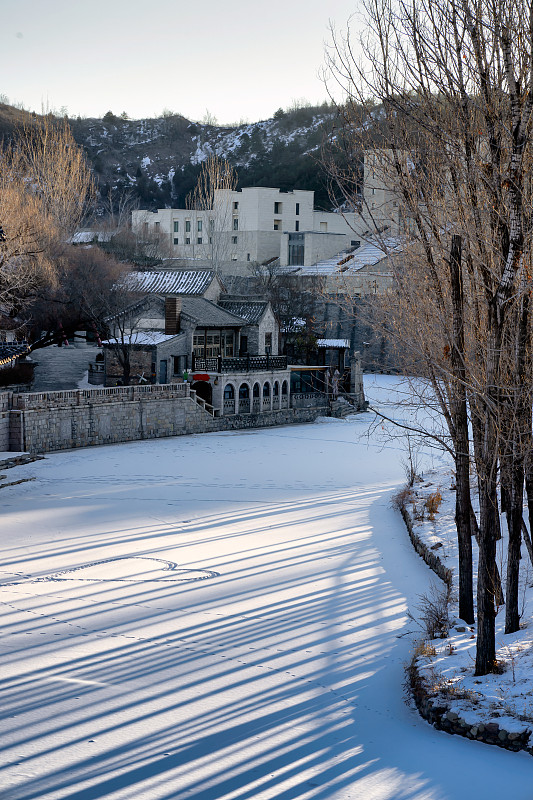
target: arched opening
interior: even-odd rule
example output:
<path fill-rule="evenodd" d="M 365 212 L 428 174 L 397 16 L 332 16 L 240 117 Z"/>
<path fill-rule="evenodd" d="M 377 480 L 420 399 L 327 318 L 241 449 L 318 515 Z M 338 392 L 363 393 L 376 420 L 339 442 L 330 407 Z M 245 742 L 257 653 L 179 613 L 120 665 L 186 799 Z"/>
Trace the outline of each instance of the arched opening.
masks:
<path fill-rule="evenodd" d="M 248 385 L 244 383 L 239 388 L 239 407 L 238 409 L 239 413 L 250 413 L 250 389 Z"/>
<path fill-rule="evenodd" d="M 206 381 L 197 381 L 192 384 L 191 388 L 196 392 L 197 396 L 203 400 L 210 405 L 212 405 L 212 387 L 210 383 Z"/>
<path fill-rule="evenodd" d="M 263 394 L 262 411 L 268 411 L 271 409 L 270 388 L 270 384 L 267 380 L 263 386 Z"/>
<path fill-rule="evenodd" d="M 256 382 L 253 387 L 253 412 L 260 412 L 260 385 Z"/>
<path fill-rule="evenodd" d="M 231 384 L 227 384 L 224 388 L 223 398 L 223 402 L 224 414 L 235 414 L 235 387 Z"/>
<path fill-rule="evenodd" d="M 282 384 L 281 391 L 281 408 L 287 408 L 288 406 L 288 384 L 286 380 L 284 380 Z"/>
<path fill-rule="evenodd" d="M 275 381 L 273 385 L 273 403 L 272 405 L 273 409 L 279 409 L 280 405 L 279 388 L 279 382 Z"/>

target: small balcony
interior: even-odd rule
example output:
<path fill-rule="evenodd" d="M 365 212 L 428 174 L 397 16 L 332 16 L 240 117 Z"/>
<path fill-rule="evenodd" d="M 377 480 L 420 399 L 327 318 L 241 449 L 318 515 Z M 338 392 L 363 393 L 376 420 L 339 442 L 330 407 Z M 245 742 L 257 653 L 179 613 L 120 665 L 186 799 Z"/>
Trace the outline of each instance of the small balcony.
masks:
<path fill-rule="evenodd" d="M 233 373 L 241 373 L 257 371 L 266 371 L 283 370 L 287 369 L 287 356 L 281 356 L 267 355 L 257 356 L 248 355 L 241 357 L 224 357 L 202 358 L 193 354 L 192 361 L 192 372 L 214 372 L 222 374 Z"/>

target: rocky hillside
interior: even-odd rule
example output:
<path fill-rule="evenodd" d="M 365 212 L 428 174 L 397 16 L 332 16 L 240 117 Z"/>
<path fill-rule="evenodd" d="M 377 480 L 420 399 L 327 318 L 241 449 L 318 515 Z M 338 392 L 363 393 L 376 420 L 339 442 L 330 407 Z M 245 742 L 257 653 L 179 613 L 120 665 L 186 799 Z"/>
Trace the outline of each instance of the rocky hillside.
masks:
<path fill-rule="evenodd" d="M 327 192 L 327 181 L 320 163 L 321 146 L 333 122 L 334 112 L 327 106 L 304 107 L 285 112 L 280 109 L 270 120 L 233 127 L 222 127 L 191 122 L 182 116 L 171 114 L 155 119 L 128 120 L 109 113 L 102 119 L 70 119 L 74 137 L 85 149 L 93 165 L 102 197 L 108 197 L 110 188 L 116 198 L 128 190 L 139 200 L 141 207 L 149 209 L 183 205 L 185 197 L 195 184 L 202 160 L 211 152 L 226 158 L 237 168 L 240 187 L 255 185 L 272 186 L 287 190 L 294 188 L 314 189 L 317 207 L 329 208 L 331 204 Z"/>

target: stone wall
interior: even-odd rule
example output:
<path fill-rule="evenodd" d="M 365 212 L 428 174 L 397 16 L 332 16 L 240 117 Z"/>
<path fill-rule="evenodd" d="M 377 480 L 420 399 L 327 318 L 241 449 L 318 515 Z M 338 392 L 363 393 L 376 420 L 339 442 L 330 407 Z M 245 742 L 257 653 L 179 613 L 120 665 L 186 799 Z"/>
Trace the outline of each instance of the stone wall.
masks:
<path fill-rule="evenodd" d="M 3 412 L 9 423 L 9 446 L 4 450 L 21 451 L 37 454 L 74 448 L 206 432 L 275 426 L 313 421 L 317 416 L 328 414 L 328 408 L 289 409 L 253 414 L 213 417 L 197 403 L 195 395 L 185 383 L 162 387 L 123 387 L 115 389 L 88 390 L 22 395 L 14 395 L 11 401 L 12 410 Z"/>
<path fill-rule="evenodd" d="M 10 419 L 9 410 L 11 403 L 11 395 L 9 392 L 0 393 L 0 452 L 9 451 L 10 447 L 9 448 L 10 438 L 9 431 Z"/>
<path fill-rule="evenodd" d="M 453 584 L 453 574 L 451 570 L 445 567 L 437 555 L 429 549 L 426 545 L 414 531 L 412 520 L 406 506 L 402 503 L 400 510 L 406 525 L 410 539 L 416 552 L 420 555 L 433 572 L 445 583 L 450 591 Z"/>
<path fill-rule="evenodd" d="M 523 750 L 533 756 L 533 747 L 528 746 L 531 730 L 526 725 L 522 731 L 507 731 L 495 721 L 470 723 L 456 713 L 450 710 L 449 706 L 438 697 L 433 696 L 428 692 L 420 675 L 414 658 L 408 668 L 408 674 L 411 691 L 420 715 L 438 730 L 476 740 L 487 744 L 494 745 L 513 751 Z"/>

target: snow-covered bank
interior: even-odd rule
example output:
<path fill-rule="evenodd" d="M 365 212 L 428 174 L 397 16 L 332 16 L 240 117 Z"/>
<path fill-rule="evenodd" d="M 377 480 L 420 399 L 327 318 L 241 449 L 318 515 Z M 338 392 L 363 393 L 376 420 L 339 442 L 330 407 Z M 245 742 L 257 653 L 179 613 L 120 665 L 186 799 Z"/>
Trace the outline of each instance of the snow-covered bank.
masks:
<path fill-rule="evenodd" d="M 430 586 L 431 574 L 412 549 L 401 518 L 389 501 L 404 480 L 401 442 L 379 441 L 379 431 L 369 431 L 370 414 L 302 426 L 185 437 L 59 453 L 11 471 L 10 479 L 36 478 L 3 491 L 3 551 L 0 567 L 3 769 L 0 794 L 8 800 L 160 800 L 180 797 L 201 800 L 347 799 L 382 800 L 472 800 L 471 778 L 475 775 L 475 795 L 488 800 L 531 797 L 533 759 L 448 736 L 429 727 L 402 699 L 403 670 L 411 651 L 407 611 Z M 375 388 L 387 396 L 391 379 L 381 378 Z M 434 466 L 440 456 L 428 456 L 423 469 Z"/>
<path fill-rule="evenodd" d="M 531 748 L 533 741 L 525 734 L 533 729 L 533 698 L 531 694 L 531 676 L 533 672 L 533 634 L 531 628 L 533 605 L 533 573 L 527 552 L 524 545 L 521 573 L 521 631 L 505 635 L 505 607 L 499 608 L 496 618 L 496 642 L 499 673 L 478 677 L 474 675 L 476 627 L 467 625 L 457 617 L 457 596 L 453 590 L 449 611 L 450 617 L 449 632 L 446 639 L 432 639 L 427 653 L 418 659 L 419 671 L 433 697 L 444 702 L 452 714 L 456 714 L 473 728 L 498 726 L 501 745 L 506 746 L 510 743 L 501 731 L 511 732 L 511 744 L 516 741 L 515 734 L 524 734 L 525 743 Z M 425 480 L 416 482 L 406 501 L 414 532 L 454 575 L 458 575 L 458 556 L 457 537 L 454 519 L 455 507 L 455 489 L 452 472 L 443 468 L 425 475 Z M 498 544 L 500 573 L 505 579 L 507 535 L 504 515 L 501 520 L 502 538 Z M 443 498 L 435 515 L 428 515 L 427 498 L 437 492 Z M 474 584 L 477 571 L 477 548 L 473 546 Z"/>

